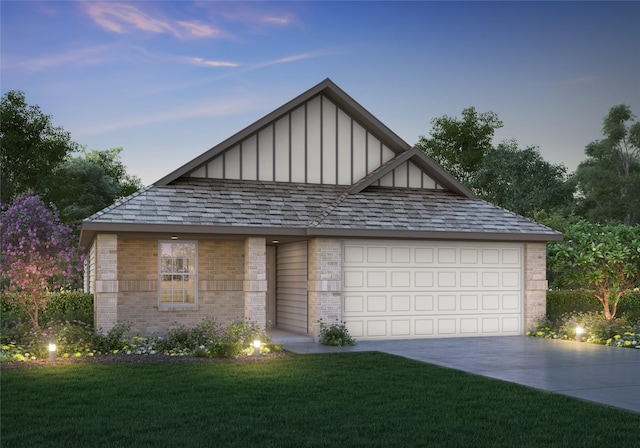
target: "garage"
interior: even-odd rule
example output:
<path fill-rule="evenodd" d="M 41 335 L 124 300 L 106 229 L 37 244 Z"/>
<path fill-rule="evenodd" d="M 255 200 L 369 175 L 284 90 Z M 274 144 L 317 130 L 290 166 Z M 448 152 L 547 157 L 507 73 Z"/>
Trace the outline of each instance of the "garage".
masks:
<path fill-rule="evenodd" d="M 523 258 L 524 244 L 518 243 L 444 242 L 440 241 L 344 240 L 342 251 L 342 317 L 352 335 L 360 340 L 371 339 L 460 337 L 507 335 L 523 334 L 524 318 Z"/>

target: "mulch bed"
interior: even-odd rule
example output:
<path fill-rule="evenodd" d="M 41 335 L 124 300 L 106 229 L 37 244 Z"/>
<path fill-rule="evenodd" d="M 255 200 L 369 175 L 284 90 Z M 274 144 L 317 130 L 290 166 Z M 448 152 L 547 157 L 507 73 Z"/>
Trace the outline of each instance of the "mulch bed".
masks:
<path fill-rule="evenodd" d="M 4 362 L 0 363 L 0 370 L 8 370 L 52 367 L 73 364 L 86 364 L 90 363 L 103 364 L 139 364 L 137 363 L 156 364 L 202 363 L 225 362 L 262 362 L 275 359 L 291 357 L 291 355 L 285 352 L 263 354 L 258 357 L 250 356 L 244 356 L 232 359 L 208 358 L 189 356 L 145 355 L 134 355 L 118 354 L 98 355 L 91 357 L 72 357 L 66 358 L 58 357 L 54 362 L 47 359 L 40 359 L 21 362 Z"/>

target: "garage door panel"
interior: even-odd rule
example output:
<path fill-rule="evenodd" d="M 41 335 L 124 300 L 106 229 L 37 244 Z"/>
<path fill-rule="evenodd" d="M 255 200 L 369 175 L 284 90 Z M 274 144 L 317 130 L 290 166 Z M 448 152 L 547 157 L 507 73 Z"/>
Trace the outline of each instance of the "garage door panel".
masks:
<path fill-rule="evenodd" d="M 410 313 L 424 314 L 430 312 L 445 312 L 449 314 L 468 314 L 472 312 L 478 314 L 490 314 L 498 312 L 505 312 L 510 314 L 521 311 L 522 296 L 518 293 L 507 293 L 495 292 L 487 294 L 470 294 L 462 292 L 447 291 L 430 294 L 423 292 L 400 294 L 377 292 L 368 292 L 361 294 L 343 294 L 343 315 L 347 317 L 364 317 L 368 314 L 374 314 L 385 313 L 391 316 Z"/>
<path fill-rule="evenodd" d="M 499 317 L 485 317 L 474 315 L 412 316 L 403 316 L 392 318 L 381 316 L 373 318 L 351 319 L 346 322 L 347 329 L 353 337 L 363 339 L 423 338 L 484 336 L 499 335 L 515 335 L 520 334 L 520 316 L 516 314 Z"/>
<path fill-rule="evenodd" d="M 424 288 L 433 289 L 443 289 L 492 290 L 496 289 L 520 291 L 522 285 L 522 270 L 511 268 L 498 270 L 476 269 L 458 267 L 449 269 L 435 268 L 428 270 L 412 268 L 390 268 L 344 267 L 343 272 L 343 290 L 347 292 L 357 290 L 377 290 L 390 288 L 395 290 Z"/>
<path fill-rule="evenodd" d="M 512 334 L 521 334 L 523 320 L 522 261 L 523 245 L 516 243 L 492 244 L 488 243 L 404 242 L 381 242 L 345 241 L 343 247 L 343 319 L 353 336 L 363 339 L 441 337 Z"/>

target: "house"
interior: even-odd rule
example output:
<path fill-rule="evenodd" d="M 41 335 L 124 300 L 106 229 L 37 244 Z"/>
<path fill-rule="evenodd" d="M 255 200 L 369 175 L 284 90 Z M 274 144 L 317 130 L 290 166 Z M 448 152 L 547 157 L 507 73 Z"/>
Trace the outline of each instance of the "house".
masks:
<path fill-rule="evenodd" d="M 417 148 L 412 148 L 330 80 L 326 80 L 144 189 L 87 218 L 82 224 L 81 243 L 87 250 L 85 289 L 95 295 L 95 325 L 106 332 L 118 322 L 130 322 L 139 331 L 162 334 L 176 323 L 194 327 L 206 317 L 222 324 L 240 318 L 294 333 L 318 335 L 320 318 L 327 322 L 344 321 L 353 336 L 359 339 L 416 338 L 523 334 L 545 310 L 546 282 L 545 262 L 547 241 L 562 239 L 559 233 L 483 201 Z"/>

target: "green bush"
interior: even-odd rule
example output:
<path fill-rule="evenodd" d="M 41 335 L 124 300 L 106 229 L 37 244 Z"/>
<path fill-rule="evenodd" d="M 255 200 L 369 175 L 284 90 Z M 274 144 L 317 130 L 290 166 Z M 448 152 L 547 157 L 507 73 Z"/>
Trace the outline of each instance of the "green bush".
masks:
<path fill-rule="evenodd" d="M 81 321 L 87 324 L 93 325 L 94 319 L 94 312 L 93 295 L 79 291 L 64 291 L 53 293 L 51 299 L 44 310 L 40 311 L 39 322 L 40 326 L 45 326 L 52 322 L 61 321 Z M 10 303 L 6 294 L 0 295 L 0 308 L 3 320 L 19 317 L 27 317 L 26 313 L 20 308 L 15 306 Z"/>
<path fill-rule="evenodd" d="M 603 308 L 600 302 L 593 296 L 591 292 L 582 290 L 549 290 L 547 293 L 546 305 L 547 303 L 547 318 L 552 322 L 557 322 L 564 314 L 575 312 L 592 313 L 602 312 Z M 640 320 L 640 290 L 635 290 L 621 297 L 617 310 L 616 316 L 625 318 L 633 323 Z"/>
<path fill-rule="evenodd" d="M 340 322 L 338 321 L 329 325 L 325 324 L 321 318 L 318 322 L 320 327 L 319 343 L 328 346 L 351 346 L 355 344 L 355 339 L 350 334 L 344 322 Z"/>
<path fill-rule="evenodd" d="M 205 320 L 196 328 L 188 329 L 183 326 L 176 326 L 165 337 L 149 337 L 138 335 L 131 335 L 131 326 L 126 323 L 116 324 L 107 334 L 94 334 L 92 326 L 78 321 L 52 322 L 49 326 L 34 330 L 29 319 L 17 319 L 2 323 L 0 361 L 26 361 L 48 356 L 47 345 L 51 342 L 57 343 L 57 354 L 61 357 L 72 357 L 93 356 L 97 354 L 119 354 L 183 356 L 189 355 L 213 358 L 233 358 L 243 355 L 253 354 L 252 342 L 258 338 L 261 342 L 260 352 L 265 353 L 282 351 L 266 334 L 265 330 L 256 324 L 246 321 L 236 321 L 225 327 L 210 320 Z"/>

